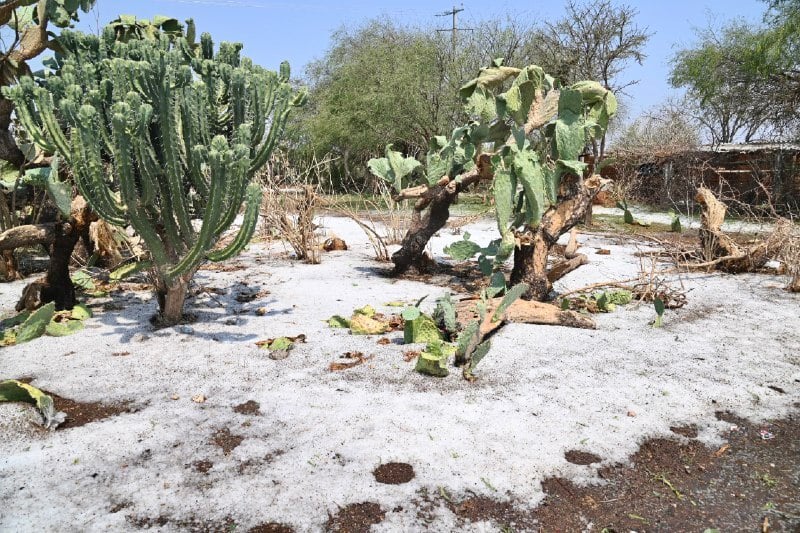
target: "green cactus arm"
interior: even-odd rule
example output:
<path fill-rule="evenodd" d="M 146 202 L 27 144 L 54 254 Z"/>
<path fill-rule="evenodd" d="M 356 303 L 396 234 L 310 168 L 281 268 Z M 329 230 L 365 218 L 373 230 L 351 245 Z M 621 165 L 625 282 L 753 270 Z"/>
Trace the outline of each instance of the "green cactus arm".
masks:
<path fill-rule="evenodd" d="M 161 146 L 164 158 L 166 179 L 168 188 L 170 212 L 162 212 L 164 218 L 174 216 L 180 231 L 181 238 L 177 242 L 178 247 L 177 252 L 181 253 L 184 247 L 191 246 L 195 238 L 195 233 L 192 227 L 182 186 L 183 174 L 180 152 L 180 145 L 177 131 L 178 121 L 173 104 L 173 96 L 171 84 L 174 76 L 168 74 L 162 82 L 159 103 L 159 111 L 161 123 Z"/>
<path fill-rule="evenodd" d="M 139 198 L 136 188 L 131 153 L 132 148 L 131 143 L 128 120 L 132 113 L 127 103 L 120 103 L 112 116 L 112 125 L 113 137 L 115 142 L 114 151 L 115 164 L 119 179 L 122 198 L 128 208 L 128 212 L 131 224 L 147 245 L 157 264 L 164 264 L 168 261 L 166 250 L 162 241 L 140 205 Z"/>
<path fill-rule="evenodd" d="M 158 183 L 161 170 L 150 138 L 149 125 L 152 109 L 148 104 L 144 104 L 136 111 L 136 129 L 132 141 L 139 166 L 140 181 L 142 190 L 140 200 L 142 205 L 149 206 L 153 204 L 157 197 Z"/>
<path fill-rule="evenodd" d="M 500 264 L 511 255 L 514 249 L 515 239 L 512 224 L 513 218 L 514 202 L 517 186 L 517 178 L 510 170 L 500 170 L 495 173 L 495 177 L 493 182 L 496 216 L 499 231 L 501 235 L 501 243 L 496 258 L 496 264 Z"/>
<path fill-rule="evenodd" d="M 252 110 L 251 112 L 252 134 L 250 142 L 250 146 L 258 146 L 263 142 L 266 131 L 267 114 L 266 110 L 269 108 L 265 99 L 265 86 L 269 83 L 265 76 L 259 76 L 250 83 L 250 98 Z"/>
<path fill-rule="evenodd" d="M 261 168 L 265 164 L 272 152 L 278 140 L 282 135 L 287 121 L 292 109 L 292 103 L 288 101 L 288 98 L 284 98 L 277 104 L 270 129 L 266 140 L 261 147 L 257 149 L 250 166 L 249 173 L 251 176 Z"/>
<path fill-rule="evenodd" d="M 246 202 L 246 209 L 243 218 L 242 226 L 233 241 L 226 247 L 222 249 L 208 253 L 207 258 L 212 261 L 217 262 L 226 260 L 240 253 L 249 242 L 255 231 L 257 224 L 262 192 L 258 184 L 252 183 L 247 187 Z"/>
<path fill-rule="evenodd" d="M 232 151 L 227 148 L 227 143 L 223 137 L 219 136 L 214 139 L 208 158 L 211 173 L 209 193 L 209 201 L 206 207 L 203 218 L 203 224 L 195 242 L 181 261 L 169 270 L 169 275 L 174 276 L 190 272 L 201 262 L 205 253 L 211 246 L 212 240 L 217 233 L 213 231 L 223 210 L 223 195 L 220 191 L 225 185 L 230 173 L 236 171 L 236 165 L 231 163 Z"/>
<path fill-rule="evenodd" d="M 246 168 L 244 173 L 237 172 L 233 173 L 234 179 L 229 179 L 226 181 L 225 200 L 225 212 L 219 221 L 215 229 L 216 234 L 220 234 L 228 228 L 233 223 L 241 205 L 241 199 L 245 196 L 248 185 L 249 173 Z M 249 149 L 244 144 L 238 144 L 234 146 L 234 159 L 240 164 L 244 166 L 249 165 Z M 247 127 L 243 126 L 240 132 L 243 136 L 248 136 L 249 130 Z"/>
<path fill-rule="evenodd" d="M 80 192 L 100 217 L 115 225 L 123 226 L 127 223 L 126 212 L 114 196 L 111 190 L 105 182 L 105 169 L 102 158 L 100 141 L 97 137 L 97 112 L 93 107 L 85 105 L 80 108 L 77 117 L 79 122 L 72 124 L 73 134 L 73 150 L 76 184 Z"/>
<path fill-rule="evenodd" d="M 54 144 L 48 139 L 43 130 L 34 108 L 35 99 L 34 92 L 33 80 L 29 78 L 22 78 L 17 86 L 11 87 L 4 87 L 1 92 L 10 100 L 14 103 L 16 115 L 28 134 L 36 145 L 48 152 L 54 152 L 56 148 Z"/>
<path fill-rule="evenodd" d="M 57 151 L 69 162 L 71 157 L 68 141 L 53 111 L 53 97 L 45 89 L 39 88 L 35 91 L 35 95 L 40 118 L 48 136 Z"/>
<path fill-rule="evenodd" d="M 202 171 L 202 164 L 205 159 L 204 154 L 205 147 L 198 145 L 191 146 L 187 145 L 185 148 L 186 166 L 193 186 L 202 199 L 209 195 L 209 185 Z M 197 142 L 198 135 L 197 130 L 198 117 L 199 113 L 192 110 L 192 105 L 193 101 L 190 96 L 182 98 L 181 102 L 183 137 L 185 143 Z"/>
<path fill-rule="evenodd" d="M 246 103 L 247 105 L 245 71 L 241 68 L 236 68 L 232 73 L 230 85 L 230 95 L 232 114 L 233 127 L 237 128 L 246 121 Z"/>
<path fill-rule="evenodd" d="M 545 211 L 550 205 L 547 192 L 547 185 L 545 180 L 544 167 L 540 162 L 537 154 L 529 150 L 525 150 L 516 154 L 513 159 L 512 168 L 522 186 L 526 201 L 527 215 L 526 223 L 534 227 L 538 225 L 541 218 Z"/>

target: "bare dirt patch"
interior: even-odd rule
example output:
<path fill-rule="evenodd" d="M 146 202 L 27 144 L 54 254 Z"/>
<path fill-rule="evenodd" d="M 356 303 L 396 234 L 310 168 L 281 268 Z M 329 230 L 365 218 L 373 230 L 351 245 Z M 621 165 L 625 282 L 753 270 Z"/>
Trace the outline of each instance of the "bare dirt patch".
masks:
<path fill-rule="evenodd" d="M 373 474 L 379 483 L 388 484 L 403 484 L 408 482 L 415 477 L 414 468 L 408 463 L 390 462 L 381 465 L 374 470 Z"/>
<path fill-rule="evenodd" d="M 325 529 L 325 531 L 347 533 L 368 533 L 372 525 L 378 524 L 384 520 L 386 514 L 379 504 L 372 502 L 362 502 L 348 505 L 339 509 L 338 513 L 329 517 Z"/>
<path fill-rule="evenodd" d="M 276 523 L 263 523 L 265 524 L 260 524 L 249 529 L 247 533 L 294 533 L 294 529 L 284 524 Z"/>
<path fill-rule="evenodd" d="M 686 531 L 710 528 L 722 531 L 751 531 L 792 532 L 800 530 L 800 462 L 800 415 L 764 424 L 753 424 L 726 413 L 719 413 L 718 418 L 732 424 L 727 434 L 728 444 L 716 450 L 710 449 L 694 440 L 684 445 L 672 440 L 659 439 L 646 442 L 632 458 L 634 468 L 614 466 L 600 470 L 599 474 L 607 483 L 602 486 L 581 488 L 564 479 L 549 479 L 544 482 L 547 498 L 534 514 L 544 529 L 581 530 L 588 519 L 599 530 L 603 528 L 617 531 L 640 530 Z"/>
<path fill-rule="evenodd" d="M 687 426 L 674 426 L 669 429 L 674 433 L 678 434 L 691 439 L 696 438 L 698 434 L 697 427 L 694 425 Z"/>
<path fill-rule="evenodd" d="M 206 474 L 210 471 L 213 466 L 213 462 L 206 460 L 200 460 L 193 463 L 192 462 L 192 466 L 194 470 L 201 473 Z"/>
<path fill-rule="evenodd" d="M 503 528 L 515 531 L 525 531 L 538 530 L 532 511 L 517 508 L 512 502 L 497 501 L 490 498 L 475 496 L 459 502 L 448 502 L 448 506 L 452 512 L 465 522 L 477 522 L 491 520 Z M 557 529 L 562 532 L 569 529 Z"/>
<path fill-rule="evenodd" d="M 260 415 L 260 404 L 253 400 L 248 400 L 248 401 L 233 407 L 234 412 L 241 414 L 248 415 Z"/>
<path fill-rule="evenodd" d="M 580 465 L 588 465 L 601 462 L 602 459 L 598 456 L 589 452 L 582 451 L 578 450 L 570 450 L 565 453 L 565 459 L 569 462 L 573 464 Z"/>
<path fill-rule="evenodd" d="M 139 408 L 133 405 L 132 402 L 126 402 L 107 404 L 99 402 L 80 402 L 66 398 L 51 393 L 47 393 L 53 397 L 56 410 L 66 413 L 66 420 L 59 427 L 59 429 L 65 429 L 78 427 L 124 413 L 132 413 L 138 411 Z"/>
<path fill-rule="evenodd" d="M 235 521 L 231 518 L 227 518 L 223 521 L 209 521 L 193 518 L 180 520 L 164 515 L 153 518 L 149 517 L 137 517 L 129 514 L 126 518 L 129 524 L 140 529 L 145 529 L 162 528 L 169 525 L 169 530 L 174 530 L 178 528 L 195 533 L 215 533 L 225 531 L 235 531 L 236 527 Z"/>
<path fill-rule="evenodd" d="M 232 450 L 239 446 L 244 439 L 242 436 L 232 434 L 228 428 L 223 428 L 216 431 L 212 437 L 213 443 L 221 448 L 224 455 L 229 455 Z"/>

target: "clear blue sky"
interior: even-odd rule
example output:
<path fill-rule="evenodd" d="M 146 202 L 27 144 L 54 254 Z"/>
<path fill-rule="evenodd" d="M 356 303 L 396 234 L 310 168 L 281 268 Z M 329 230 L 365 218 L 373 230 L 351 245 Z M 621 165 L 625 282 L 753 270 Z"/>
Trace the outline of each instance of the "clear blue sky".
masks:
<path fill-rule="evenodd" d="M 353 27 L 368 19 L 378 17 L 392 17 L 414 24 L 438 23 L 443 27 L 449 27 L 451 19 L 434 16 L 463 3 L 465 11 L 459 14 L 459 24 L 463 27 L 479 25 L 482 19 L 494 16 L 504 17 L 508 15 L 532 21 L 539 19 L 554 20 L 563 16 L 563 1 L 538 2 L 521 0 L 494 2 L 467 0 L 455 2 L 448 0 L 363 1 L 353 0 L 324 1 L 314 0 L 280 1 L 264 0 L 99 0 L 94 13 L 83 16 L 79 28 L 92 31 L 123 13 L 145 18 L 160 14 L 172 16 L 182 21 L 190 17 L 194 19 L 200 32 L 209 31 L 216 40 L 242 41 L 245 45 L 244 52 L 262 66 L 275 69 L 283 59 L 289 60 L 296 74 L 300 74 L 308 62 L 325 54 L 331 33 L 343 26 Z M 628 79 L 640 79 L 639 84 L 628 89 L 632 98 L 628 102 L 632 117 L 657 104 L 673 92 L 667 81 L 669 69 L 668 61 L 676 49 L 691 44 L 694 38 L 693 29 L 706 27 L 710 21 L 715 24 L 737 17 L 760 23 L 766 4 L 757 0 L 683 0 L 661 1 L 632 0 L 625 3 L 639 10 L 638 25 L 646 28 L 653 34 L 646 50 L 647 58 L 643 66 L 632 65 L 627 72 Z"/>

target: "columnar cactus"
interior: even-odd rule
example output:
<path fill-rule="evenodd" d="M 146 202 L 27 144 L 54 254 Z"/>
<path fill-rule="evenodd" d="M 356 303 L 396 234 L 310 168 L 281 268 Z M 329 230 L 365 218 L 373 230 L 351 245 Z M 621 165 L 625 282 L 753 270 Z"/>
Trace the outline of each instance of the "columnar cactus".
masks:
<path fill-rule="evenodd" d="M 255 229 L 261 193 L 259 186 L 252 182 L 253 174 L 264 165 L 282 132 L 292 108 L 303 104 L 306 92 L 291 89 L 288 63 L 282 64 L 279 73 L 268 71 L 240 56 L 241 45 L 223 43 L 216 54 L 209 34 L 203 34 L 199 46 L 190 41 L 194 31 L 190 22 L 190 38 L 159 35 L 153 40 L 115 41 L 111 27 L 100 37 L 67 32 L 62 41 L 68 53 L 58 74 L 47 77 L 41 87 L 29 79 L 4 92 L 15 102 L 19 119 L 33 140 L 45 150 L 62 154 L 73 171 L 78 189 L 101 218 L 120 226 L 130 225 L 142 237 L 153 258 L 161 318 L 166 325 L 180 320 L 188 282 L 203 260 L 221 261 L 238 254 L 249 241 Z M 231 226 L 244 202 L 246 206 L 241 227 L 232 242 L 220 249 L 214 249 L 219 237 Z"/>

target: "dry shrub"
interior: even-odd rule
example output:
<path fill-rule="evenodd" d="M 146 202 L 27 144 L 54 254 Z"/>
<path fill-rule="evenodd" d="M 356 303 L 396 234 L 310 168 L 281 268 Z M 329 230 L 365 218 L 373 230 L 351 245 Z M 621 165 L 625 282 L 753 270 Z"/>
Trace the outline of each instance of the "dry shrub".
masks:
<path fill-rule="evenodd" d="M 315 232 L 314 218 L 316 210 L 319 205 L 319 197 L 315 187 L 310 185 L 305 185 L 296 187 L 265 187 L 261 208 L 261 214 L 264 230 L 268 236 L 277 236 L 291 246 L 297 258 L 311 264 L 316 264 L 320 262 L 320 243 Z"/>
<path fill-rule="evenodd" d="M 780 219 L 776 225 L 776 228 L 770 237 L 779 240 L 776 244 L 778 250 L 779 250 L 777 258 L 782 264 L 785 273 L 790 276 L 790 281 L 786 289 L 792 292 L 800 292 L 800 228 L 794 223 L 786 219 Z"/>
<path fill-rule="evenodd" d="M 362 196 L 360 204 L 355 206 L 341 202 L 330 205 L 329 210 L 351 219 L 365 232 L 377 260 L 385 262 L 390 261 L 388 246 L 401 243 L 411 224 L 411 211 L 406 202 L 397 202 L 393 199 L 392 190 L 385 182 L 380 181 L 375 184 L 375 189 L 378 194 L 377 198 L 373 199 L 366 195 Z"/>

